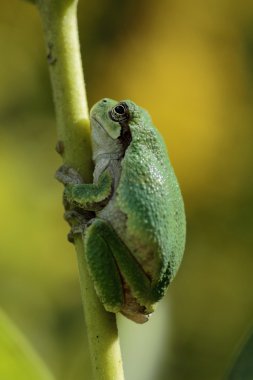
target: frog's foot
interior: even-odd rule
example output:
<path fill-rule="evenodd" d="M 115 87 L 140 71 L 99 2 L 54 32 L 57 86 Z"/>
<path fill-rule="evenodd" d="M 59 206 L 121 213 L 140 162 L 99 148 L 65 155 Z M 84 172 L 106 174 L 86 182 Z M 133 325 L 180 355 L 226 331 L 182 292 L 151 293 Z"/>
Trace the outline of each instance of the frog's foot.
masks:
<path fill-rule="evenodd" d="M 73 226 L 67 235 L 67 239 L 70 243 L 74 243 L 75 241 L 75 237 L 78 235 L 82 235 L 84 232 L 85 228 L 84 226 L 80 227 L 82 226 L 75 226 L 74 228 Z"/>
<path fill-rule="evenodd" d="M 55 178 L 60 182 L 65 185 L 71 184 L 70 185 L 82 184 L 83 182 L 83 180 L 79 173 L 74 169 L 73 168 L 66 165 L 62 165 L 56 172 L 55 174 Z"/>
<path fill-rule="evenodd" d="M 64 219 L 68 222 L 71 227 L 71 229 L 68 235 L 68 240 L 73 243 L 75 235 L 84 234 L 85 231 L 92 221 L 94 217 L 94 213 L 87 211 L 82 211 L 84 210 L 79 211 L 74 209 L 73 210 L 69 210 L 64 213 Z"/>
<path fill-rule="evenodd" d="M 120 311 L 124 316 L 131 320 L 132 320 L 137 323 L 142 324 L 148 321 L 151 315 L 152 315 L 153 309 L 148 310 L 145 306 L 140 305 L 140 304 L 137 299 L 133 295 L 130 288 L 124 280 L 122 279 L 123 280 L 124 294 L 125 298 L 125 302 L 121 310 Z"/>

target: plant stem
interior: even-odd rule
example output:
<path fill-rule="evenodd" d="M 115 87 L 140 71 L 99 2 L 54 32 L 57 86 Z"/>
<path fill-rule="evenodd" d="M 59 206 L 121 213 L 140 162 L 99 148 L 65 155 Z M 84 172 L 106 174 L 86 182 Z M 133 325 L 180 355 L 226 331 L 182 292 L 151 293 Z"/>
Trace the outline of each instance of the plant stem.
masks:
<path fill-rule="evenodd" d="M 79 171 L 86 182 L 90 182 L 92 177 L 92 168 L 88 109 L 85 91 L 78 37 L 76 10 L 78 0 L 36 0 L 41 15 L 48 52 L 47 56 L 50 72 L 57 118 L 58 152 L 62 155 L 64 163 Z M 106 312 L 98 299 L 87 269 L 83 243 L 81 238 L 75 238 L 75 245 L 79 269 L 82 300 L 84 307 L 94 375 L 95 380 L 124 380 L 115 314 Z"/>

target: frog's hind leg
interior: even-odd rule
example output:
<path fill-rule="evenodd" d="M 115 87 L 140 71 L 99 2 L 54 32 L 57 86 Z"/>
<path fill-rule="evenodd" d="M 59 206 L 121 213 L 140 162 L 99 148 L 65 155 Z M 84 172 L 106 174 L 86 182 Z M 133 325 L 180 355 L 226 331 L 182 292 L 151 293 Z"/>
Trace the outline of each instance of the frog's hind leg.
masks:
<path fill-rule="evenodd" d="M 84 238 L 86 259 L 91 277 L 93 281 L 98 296 L 107 311 L 116 313 L 120 310 L 124 302 L 123 286 L 121 277 L 117 265 L 110 248 L 105 238 L 105 234 L 99 226 L 99 219 L 95 219 L 85 232 Z M 106 223 L 103 221 L 104 230 L 106 230 Z"/>
<path fill-rule="evenodd" d="M 141 323 L 145 322 L 148 318 L 148 315 L 153 311 L 152 307 L 146 308 L 150 301 L 151 287 L 150 281 L 139 264 L 126 246 L 121 240 L 108 222 L 97 218 L 86 231 L 85 236 L 85 247 L 88 266 L 95 285 L 96 290 L 99 297 L 104 304 L 106 309 L 113 312 L 120 311 L 129 318 Z"/>

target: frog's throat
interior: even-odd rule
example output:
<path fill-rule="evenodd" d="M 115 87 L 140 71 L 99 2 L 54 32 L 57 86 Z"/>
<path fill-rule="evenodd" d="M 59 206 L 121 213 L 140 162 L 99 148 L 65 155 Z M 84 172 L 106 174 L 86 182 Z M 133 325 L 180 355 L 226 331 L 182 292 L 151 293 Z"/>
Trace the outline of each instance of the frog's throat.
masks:
<path fill-rule="evenodd" d="M 123 158 L 124 154 L 123 150 L 122 152 L 106 153 L 101 153 L 97 154 L 94 158 L 94 162 L 95 160 L 96 162 L 102 159 L 113 160 L 119 160 Z"/>
<path fill-rule="evenodd" d="M 107 161 L 116 160 L 122 160 L 125 155 L 126 151 L 132 140 L 132 138 L 130 130 L 128 125 L 121 124 L 121 128 L 122 128 L 121 134 L 117 140 L 119 144 L 119 148 L 117 151 L 107 152 L 101 152 L 101 149 L 105 149 L 97 146 L 93 152 L 93 162 L 97 162 L 101 160 L 109 160 Z"/>

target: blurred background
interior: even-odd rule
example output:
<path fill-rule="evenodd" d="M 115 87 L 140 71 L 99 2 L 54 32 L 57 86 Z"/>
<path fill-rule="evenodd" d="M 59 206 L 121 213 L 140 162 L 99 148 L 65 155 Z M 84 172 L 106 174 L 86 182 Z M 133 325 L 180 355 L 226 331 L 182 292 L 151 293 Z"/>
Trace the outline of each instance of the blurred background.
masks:
<path fill-rule="evenodd" d="M 165 138 L 184 196 L 188 226 L 187 246 L 183 263 L 174 282 L 149 323 L 141 327 L 119 316 L 120 335 L 125 365 L 126 380 L 185 380 L 214 380 L 223 379 L 241 338 L 253 323 L 252 275 L 253 219 L 253 127 L 253 3 L 249 1 L 187 0 L 136 1 L 132 0 L 80 0 L 79 13 L 79 26 L 89 105 L 103 97 L 119 99 L 129 98 L 150 111 L 155 123 Z M 65 239 L 69 228 L 62 219 L 63 209 L 61 203 L 62 186 L 54 180 L 54 173 L 61 162 L 54 149 L 57 140 L 54 112 L 41 25 L 37 11 L 31 4 L 18 0 L 1 2 L 0 9 L 0 211 L 0 306 L 27 337 L 58 379 L 63 380 L 92 379 L 74 249 Z"/>

